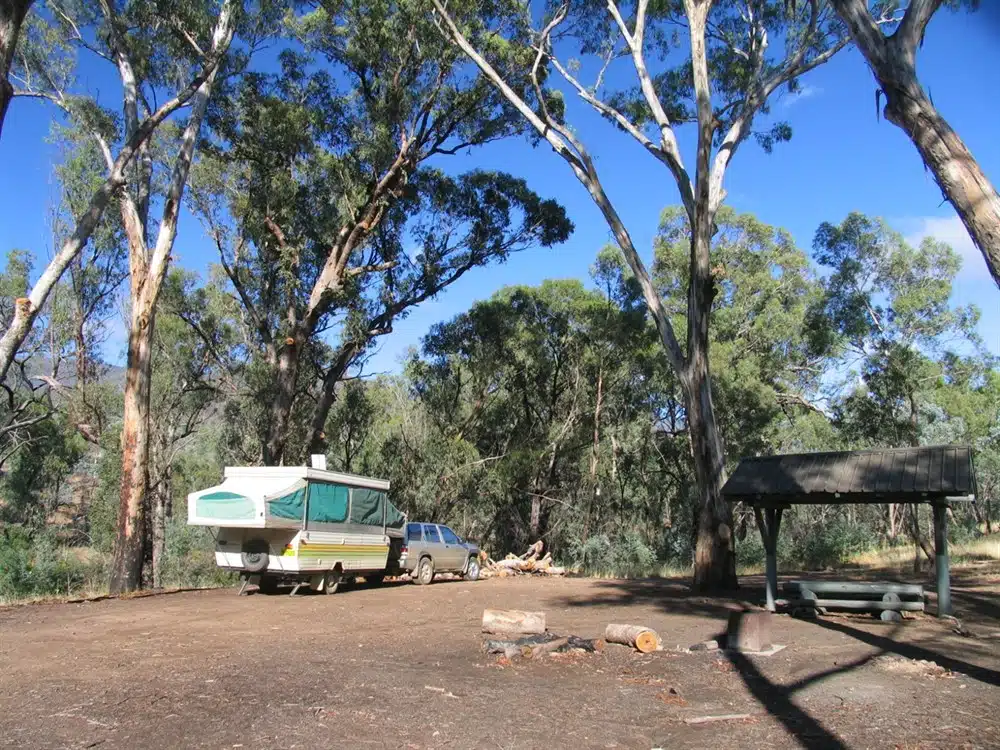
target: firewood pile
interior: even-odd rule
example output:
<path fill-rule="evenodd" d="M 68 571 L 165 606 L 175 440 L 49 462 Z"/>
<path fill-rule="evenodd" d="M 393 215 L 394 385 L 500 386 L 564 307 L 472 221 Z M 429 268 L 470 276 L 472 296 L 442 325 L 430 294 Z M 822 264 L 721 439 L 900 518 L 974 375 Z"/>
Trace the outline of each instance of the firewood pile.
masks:
<path fill-rule="evenodd" d="M 485 553 L 481 553 L 481 570 L 480 574 L 481 578 L 497 577 L 502 578 L 521 575 L 537 575 L 560 576 L 566 575 L 566 568 L 553 565 L 550 553 L 545 553 L 543 557 L 544 543 L 540 540 L 530 546 L 526 552 L 519 556 L 512 553 L 507 555 L 505 559 L 497 561 L 491 559 Z"/>
<path fill-rule="evenodd" d="M 602 653 L 607 642 L 622 644 L 642 653 L 648 653 L 662 648 L 660 638 L 656 632 L 644 626 L 612 624 L 607 626 L 604 638 L 589 639 L 570 635 L 563 636 L 547 631 L 544 612 L 487 609 L 483 611 L 482 630 L 485 635 L 482 646 L 485 653 L 498 655 L 508 660 L 517 658 L 534 659 L 558 653 Z"/>

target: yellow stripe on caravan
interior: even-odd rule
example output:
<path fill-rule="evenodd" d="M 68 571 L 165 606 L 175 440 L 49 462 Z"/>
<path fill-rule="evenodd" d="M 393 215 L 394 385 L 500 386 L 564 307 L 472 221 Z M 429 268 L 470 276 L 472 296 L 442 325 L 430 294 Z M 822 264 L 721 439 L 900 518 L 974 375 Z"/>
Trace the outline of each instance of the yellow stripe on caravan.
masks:
<path fill-rule="evenodd" d="M 348 556 L 381 556 L 388 553 L 389 546 L 361 545 L 342 545 L 332 544 L 304 543 L 297 550 L 285 548 L 281 556 L 321 556 L 326 557 L 339 555 Z"/>

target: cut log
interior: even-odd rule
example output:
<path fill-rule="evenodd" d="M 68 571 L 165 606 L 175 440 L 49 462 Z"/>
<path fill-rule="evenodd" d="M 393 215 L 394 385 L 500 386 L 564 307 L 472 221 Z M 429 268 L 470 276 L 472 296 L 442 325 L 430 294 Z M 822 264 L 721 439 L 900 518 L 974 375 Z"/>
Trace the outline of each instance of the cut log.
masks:
<path fill-rule="evenodd" d="M 492 610 L 488 609 L 483 612 L 482 631 L 488 633 L 540 634 L 545 632 L 545 614 L 541 612 L 528 612 L 516 610 Z"/>
<path fill-rule="evenodd" d="M 648 627 L 635 625 L 619 624 L 608 624 L 605 633 L 605 640 L 610 643 L 616 643 L 631 646 L 643 653 L 648 653 L 659 649 L 660 642 L 657 633 Z"/>
<path fill-rule="evenodd" d="M 547 575 L 556 576 L 561 576 L 566 574 L 566 569 L 563 567 L 546 567 L 542 572 Z"/>

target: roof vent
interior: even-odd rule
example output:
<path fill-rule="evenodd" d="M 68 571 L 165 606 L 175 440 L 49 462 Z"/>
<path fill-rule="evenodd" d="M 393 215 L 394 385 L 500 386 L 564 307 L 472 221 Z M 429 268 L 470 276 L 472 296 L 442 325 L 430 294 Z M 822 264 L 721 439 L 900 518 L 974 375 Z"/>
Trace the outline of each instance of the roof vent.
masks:
<path fill-rule="evenodd" d="M 313 454 L 311 457 L 311 468 L 319 470 L 327 470 L 326 454 Z"/>

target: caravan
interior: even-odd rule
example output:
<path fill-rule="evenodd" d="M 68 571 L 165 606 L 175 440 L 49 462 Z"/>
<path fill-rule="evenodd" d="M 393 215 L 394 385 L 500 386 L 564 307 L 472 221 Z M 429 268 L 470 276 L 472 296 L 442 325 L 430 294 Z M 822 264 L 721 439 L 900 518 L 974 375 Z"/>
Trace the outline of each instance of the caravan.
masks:
<path fill-rule="evenodd" d="M 389 481 L 307 467 L 226 467 L 222 484 L 188 495 L 188 524 L 217 528 L 215 557 L 220 568 L 240 572 L 244 578 L 258 583 L 262 591 L 274 590 L 282 579 L 294 581 L 297 588 L 307 582 L 313 590 L 334 593 L 343 577 L 356 575 L 379 582 L 388 574 L 398 574 L 406 517 L 388 499 Z"/>

